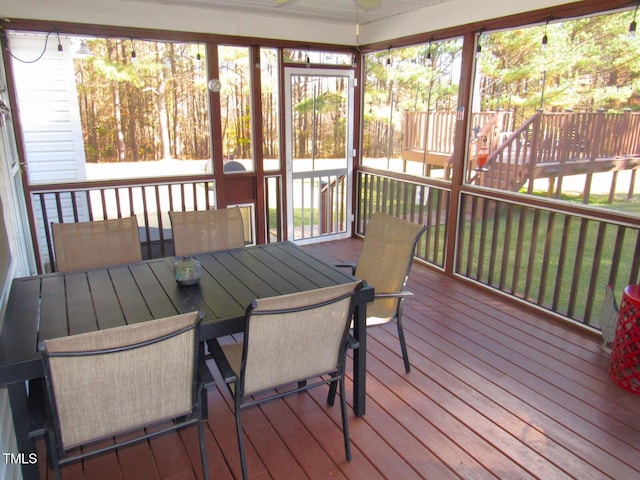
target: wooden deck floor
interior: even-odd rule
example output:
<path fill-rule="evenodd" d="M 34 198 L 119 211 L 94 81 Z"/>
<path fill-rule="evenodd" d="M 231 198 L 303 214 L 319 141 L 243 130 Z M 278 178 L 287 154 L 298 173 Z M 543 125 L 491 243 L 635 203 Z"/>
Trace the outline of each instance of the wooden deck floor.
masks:
<path fill-rule="evenodd" d="M 615 386 L 607 377 L 608 357 L 599 350 L 597 337 L 525 310 L 505 300 L 415 264 L 408 285 L 416 296 L 405 304 L 405 326 L 413 372 L 405 375 L 394 325 L 370 329 L 368 346 L 367 413 L 362 419 L 350 415 L 353 461 L 345 461 L 338 407 L 325 407 L 325 390 L 295 396 L 247 411 L 245 418 L 250 479 L 346 478 L 351 479 L 543 479 L 640 479 L 640 398 Z M 196 429 L 190 429 L 68 467 L 63 472 L 65 479 L 190 479 L 201 477 Z M 207 438 L 211 476 L 215 479 L 241 478 L 231 400 L 222 382 L 210 392 Z M 305 247 L 327 260 L 355 261 L 361 244 L 358 240 L 346 240 Z"/>

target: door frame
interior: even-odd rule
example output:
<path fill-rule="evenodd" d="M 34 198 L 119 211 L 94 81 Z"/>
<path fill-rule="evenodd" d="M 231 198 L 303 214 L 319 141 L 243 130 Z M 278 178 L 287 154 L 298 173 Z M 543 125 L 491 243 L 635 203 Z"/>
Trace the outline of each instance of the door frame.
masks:
<path fill-rule="evenodd" d="M 293 67 L 285 66 L 284 71 L 284 79 L 285 155 L 284 161 L 285 173 L 284 177 L 286 194 L 284 210 L 287 227 L 287 239 L 300 244 L 316 243 L 322 241 L 351 237 L 353 218 L 353 175 L 355 151 L 354 147 L 355 119 L 355 75 L 353 69 L 327 68 L 315 68 Z M 293 210 L 293 177 L 292 124 L 291 79 L 294 75 L 337 77 L 345 77 L 348 83 L 347 92 L 347 105 L 346 160 L 346 168 L 327 170 L 327 173 L 333 173 L 337 170 L 344 170 L 346 178 L 345 184 L 347 189 L 346 193 L 345 232 L 332 233 L 294 240 Z"/>

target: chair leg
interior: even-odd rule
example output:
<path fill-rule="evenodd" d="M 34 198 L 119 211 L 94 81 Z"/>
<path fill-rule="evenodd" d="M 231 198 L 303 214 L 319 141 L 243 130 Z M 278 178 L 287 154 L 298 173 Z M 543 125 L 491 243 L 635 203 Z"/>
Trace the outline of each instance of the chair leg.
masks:
<path fill-rule="evenodd" d="M 403 358 L 406 373 L 410 373 L 410 366 L 403 328 L 402 321 L 402 301 L 400 301 L 398 307 L 396 319 L 399 339 Z"/>
<path fill-rule="evenodd" d="M 201 413 L 199 413 L 198 426 L 197 424 L 200 446 L 200 450 L 203 472 L 203 476 L 204 480 L 209 480 L 209 473 L 205 439 L 203 421 Z"/>
<path fill-rule="evenodd" d="M 343 428 L 343 433 L 346 459 L 351 462 L 351 451 L 349 431 L 348 423 L 347 408 L 345 396 L 345 377 L 343 372 L 339 379 L 341 411 Z M 333 382 L 332 385 L 336 385 L 336 382 Z"/>
<path fill-rule="evenodd" d="M 242 429 L 241 416 L 241 411 L 239 403 L 236 402 L 236 418 L 237 438 L 238 442 L 241 465 L 242 475 L 243 480 L 247 480 L 248 478 L 245 449 Z"/>
<path fill-rule="evenodd" d="M 334 405 L 336 395 L 337 385 L 338 387 L 337 382 L 331 382 L 329 386 L 329 391 L 327 399 L 327 405 L 332 406 Z"/>
<path fill-rule="evenodd" d="M 197 424 L 201 458 L 204 480 L 209 480 L 209 473 L 204 432 L 204 418 L 207 413 L 207 389 L 200 385 L 198 394 L 199 396 L 199 404 L 197 410 Z"/>
<path fill-rule="evenodd" d="M 55 480 L 62 480 L 61 469 L 57 455 L 58 455 L 57 448 L 52 445 L 53 439 L 50 435 L 50 431 L 45 433 L 46 441 L 46 448 L 49 461 L 49 465 L 53 471 Z"/>
<path fill-rule="evenodd" d="M 56 480 L 62 480 L 61 472 L 59 463 L 54 466 L 54 472 Z"/>

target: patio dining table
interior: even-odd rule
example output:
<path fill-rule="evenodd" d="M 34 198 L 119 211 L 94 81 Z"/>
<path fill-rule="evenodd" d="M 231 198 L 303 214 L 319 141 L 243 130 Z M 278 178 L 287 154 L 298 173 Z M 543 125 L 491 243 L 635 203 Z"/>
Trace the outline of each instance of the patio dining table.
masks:
<path fill-rule="evenodd" d="M 185 286 L 176 283 L 173 271 L 174 258 L 161 258 L 124 265 L 81 271 L 18 278 L 13 281 L 0 336 L 0 385 L 8 388 L 18 450 L 12 459 L 21 462 L 24 479 L 38 478 L 37 463 L 32 461 L 35 450 L 30 434 L 34 429 L 29 402 L 29 381 L 41 379 L 44 375 L 42 356 L 43 340 L 104 329 L 199 310 L 204 313 L 201 331 L 201 341 L 244 331 L 244 311 L 252 299 L 310 290 L 354 281 L 354 277 L 314 256 L 289 241 L 250 247 L 195 255 L 203 267 L 202 278 L 197 285 Z M 353 408 L 355 415 L 362 416 L 365 412 L 366 342 L 365 332 L 366 304 L 373 301 L 374 288 L 365 284 L 355 298 L 354 334 L 360 344 L 353 354 Z"/>

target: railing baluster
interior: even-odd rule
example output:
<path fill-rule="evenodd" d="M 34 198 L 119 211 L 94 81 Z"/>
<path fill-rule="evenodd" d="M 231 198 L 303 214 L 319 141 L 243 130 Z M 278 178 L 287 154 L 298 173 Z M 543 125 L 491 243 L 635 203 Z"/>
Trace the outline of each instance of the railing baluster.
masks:
<path fill-rule="evenodd" d="M 57 191 L 54 195 L 55 202 L 58 213 L 58 218 L 61 223 L 63 222 L 63 213 L 64 215 L 61 199 L 61 193 Z"/>
<path fill-rule="evenodd" d="M 576 247 L 574 266 L 572 273 L 572 278 L 581 278 L 582 268 L 584 262 L 585 250 L 588 229 L 590 224 L 589 220 L 582 218 L 580 221 L 580 225 Z M 575 308 L 580 286 L 579 282 L 573 281 L 570 288 L 570 292 L 567 310 L 567 314 L 570 318 L 575 316 Z"/>
<path fill-rule="evenodd" d="M 447 215 L 443 215 L 443 211 L 449 204 L 449 191 L 438 189 L 434 189 L 436 200 L 435 213 L 432 218 L 431 226 L 435 225 L 435 235 L 433 241 L 432 261 L 442 267 L 444 263 L 444 248 L 440 247 L 442 238 L 442 246 L 447 243 L 443 240 L 446 236 L 447 223 L 446 222 Z"/>
<path fill-rule="evenodd" d="M 566 257 L 571 225 L 571 216 L 565 214 L 562 230 L 560 248 L 557 253 L 558 263 L 555 279 L 555 283 L 553 291 L 552 310 L 558 310 L 559 308 L 560 295 L 564 286 L 565 288 L 564 279 L 564 268 Z"/>
<path fill-rule="evenodd" d="M 162 214 L 163 210 L 161 202 L 160 186 L 155 184 L 156 206 L 156 212 L 158 227 L 158 238 L 160 249 L 160 256 L 166 256 L 165 246 L 164 229 Z M 165 188 L 168 186 L 163 186 L 161 187 Z"/>
<path fill-rule="evenodd" d="M 531 292 L 533 284 L 533 267 L 535 263 L 538 236 L 541 211 L 537 208 L 534 212 L 531 235 L 531 242 L 529 252 L 529 260 L 527 265 L 524 297 L 527 301 L 533 296 Z"/>
<path fill-rule="evenodd" d="M 492 220 L 493 220 L 491 237 L 490 242 L 491 246 L 489 250 L 489 273 L 487 281 L 488 285 L 493 285 L 498 254 L 497 247 L 497 242 L 499 235 L 501 220 L 501 211 L 504 204 L 497 202 L 493 202 L 493 211 Z"/>
<path fill-rule="evenodd" d="M 424 196 L 428 195 L 428 188 L 424 185 L 415 185 L 415 195 L 416 195 L 414 203 L 416 204 L 417 208 L 417 221 L 414 216 L 414 220 L 421 224 L 430 225 L 427 223 L 425 223 L 425 207 L 429 198 Z M 424 246 L 424 256 L 419 256 L 424 260 L 426 260 L 428 256 L 429 236 L 430 234 L 427 228 L 427 232 L 423 236 L 421 240 Z M 420 200 L 418 204 L 417 202 L 418 196 Z M 427 198 L 427 201 L 424 199 Z M 427 214 L 428 216 L 428 209 Z"/>
<path fill-rule="evenodd" d="M 478 255 L 478 264 L 476 278 L 478 280 L 482 280 L 483 271 L 484 267 L 484 261 L 486 250 L 486 239 L 487 235 L 488 221 L 490 205 L 493 202 L 487 199 L 482 199 L 482 213 L 481 220 L 480 239 Z"/>
<path fill-rule="evenodd" d="M 591 310 L 596 290 L 599 271 L 602 258 L 603 247 L 605 243 L 605 235 L 607 227 L 607 223 L 601 223 L 598 225 L 597 240 L 596 238 L 594 258 L 592 260 L 592 266 L 589 284 L 586 297 L 584 319 L 588 321 L 591 316 Z"/>
<path fill-rule="evenodd" d="M 543 257 L 541 268 L 540 280 L 540 284 L 537 301 L 539 305 L 544 305 L 548 274 L 552 251 L 551 246 L 554 233 L 555 217 L 555 212 L 549 212 L 547 216 L 547 224 L 545 234 Z"/>
<path fill-rule="evenodd" d="M 516 244 L 519 247 L 515 249 L 515 254 L 512 279 L 510 293 L 513 295 L 517 295 L 519 290 L 521 265 L 524 241 L 525 241 L 525 234 L 529 209 L 524 206 L 519 206 L 518 213 L 518 228 Z"/>
<path fill-rule="evenodd" d="M 474 259 L 474 252 L 476 240 L 476 229 L 478 214 L 478 205 L 480 201 L 479 197 L 464 195 L 461 204 L 461 212 L 466 212 L 470 209 L 470 220 L 468 223 L 465 216 L 461 217 L 459 224 L 459 235 L 464 235 L 466 231 L 464 227 L 467 223 L 469 224 L 467 238 L 467 242 L 466 249 L 460 251 L 459 255 L 465 254 L 467 259 L 464 271 L 460 266 L 460 270 L 466 277 L 473 277 L 472 270 Z"/>
<path fill-rule="evenodd" d="M 102 188 L 99 190 L 102 208 L 102 219 L 107 219 L 107 204 L 105 196 L 105 190 L 106 189 Z"/>
<path fill-rule="evenodd" d="M 421 213 L 423 210 L 422 204 L 426 206 L 426 223 L 423 223 L 428 226 L 426 233 L 424 234 L 425 238 L 425 259 L 428 259 L 436 254 L 437 242 L 437 231 L 434 231 L 433 226 L 435 224 L 437 229 L 439 223 L 437 215 L 437 210 L 434 204 L 435 190 L 428 187 L 422 186 L 421 203 Z M 431 254 L 428 246 L 433 246 L 433 251 Z M 420 223 L 424 222 L 421 214 Z M 427 195 L 426 202 L 425 201 L 425 195 Z M 434 222 L 434 212 L 436 220 Z"/>
<path fill-rule="evenodd" d="M 509 256 L 511 249 L 511 235 L 513 215 L 514 205 L 508 203 L 507 207 L 505 227 L 504 234 L 502 235 L 503 239 L 502 263 L 502 267 L 500 272 L 499 289 L 504 290 L 506 285 L 509 261 Z"/>

